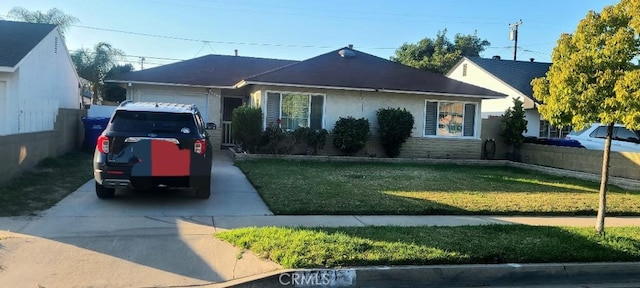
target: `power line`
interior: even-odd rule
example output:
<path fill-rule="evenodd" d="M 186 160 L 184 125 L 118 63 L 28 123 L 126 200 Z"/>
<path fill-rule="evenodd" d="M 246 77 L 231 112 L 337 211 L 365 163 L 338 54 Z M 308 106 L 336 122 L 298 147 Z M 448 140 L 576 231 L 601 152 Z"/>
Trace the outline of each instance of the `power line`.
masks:
<path fill-rule="evenodd" d="M 301 48 L 323 48 L 321 49 L 333 48 L 330 46 L 305 45 L 291 44 L 282 44 L 268 43 L 248 42 L 224 41 L 218 41 L 199 39 L 179 37 L 162 35 L 145 33 L 135 32 L 120 30 L 78 25 L 72 25 L 75 27 L 89 29 L 112 32 L 128 34 L 142 36 L 176 40 L 196 42 L 214 43 L 219 44 L 237 45 L 260 46 L 282 47 Z"/>

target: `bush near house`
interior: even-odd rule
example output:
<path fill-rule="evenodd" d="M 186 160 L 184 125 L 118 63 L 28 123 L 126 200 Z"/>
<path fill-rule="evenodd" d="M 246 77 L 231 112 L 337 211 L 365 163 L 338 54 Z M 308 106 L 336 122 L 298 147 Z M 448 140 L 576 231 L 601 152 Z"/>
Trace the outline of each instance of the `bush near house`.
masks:
<path fill-rule="evenodd" d="M 247 105 L 243 105 L 233 110 L 232 115 L 232 121 L 234 124 L 232 127 L 232 134 L 235 140 L 239 142 L 243 150 L 247 151 L 256 151 L 262 130 L 262 121 L 263 115 L 260 107 L 252 107 Z"/>
<path fill-rule="evenodd" d="M 377 130 L 380 136 L 382 145 L 388 157 L 397 157 L 400 153 L 401 146 L 411 135 L 414 123 L 414 119 L 411 113 L 404 108 L 403 109 L 397 108 L 381 108 L 376 113 L 378 122 L 378 126 Z"/>
<path fill-rule="evenodd" d="M 300 154 L 317 155 L 319 149 L 323 149 L 325 145 L 326 141 L 327 130 L 323 129 L 315 130 L 308 127 L 299 127 L 292 131 L 286 131 L 277 125 L 270 124 L 262 134 L 261 136 L 259 152 L 275 154 Z"/>
<path fill-rule="evenodd" d="M 522 133 L 527 132 L 527 121 L 525 118 L 525 112 L 523 106 L 523 102 L 517 98 L 513 99 L 514 106 L 507 109 L 502 116 L 501 135 L 508 146 L 507 158 L 511 160 L 517 160 L 514 154 L 514 149 L 520 146 L 524 143 L 525 137 Z"/>
<path fill-rule="evenodd" d="M 353 154 L 359 151 L 365 146 L 367 140 L 370 135 L 370 126 L 369 121 L 365 118 L 361 118 L 357 119 L 350 116 L 345 118 L 341 117 L 339 119 L 336 123 L 332 134 L 334 134 L 334 146 L 338 149 L 347 154 Z"/>
<path fill-rule="evenodd" d="M 306 149 L 307 154 L 317 155 L 318 149 L 323 149 L 325 145 L 326 141 L 327 130 L 323 129 L 316 130 L 308 127 L 298 127 L 293 133 L 297 143 L 303 143 Z"/>
<path fill-rule="evenodd" d="M 262 132 L 260 143 L 260 151 L 262 152 L 276 154 L 289 154 L 293 148 L 295 144 L 295 139 L 292 135 L 292 132 L 286 131 L 279 126 L 280 122 L 278 118 L 278 122 L 276 125 L 272 124 L 269 124 L 264 132 Z"/>

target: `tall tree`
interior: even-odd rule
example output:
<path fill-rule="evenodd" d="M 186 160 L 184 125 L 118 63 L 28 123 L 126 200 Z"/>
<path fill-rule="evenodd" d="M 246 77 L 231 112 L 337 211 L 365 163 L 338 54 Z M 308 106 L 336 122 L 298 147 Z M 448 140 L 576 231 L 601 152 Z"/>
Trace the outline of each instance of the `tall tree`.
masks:
<path fill-rule="evenodd" d="M 39 23 L 52 24 L 57 25 L 63 37 L 65 33 L 69 28 L 72 25 L 80 21 L 75 17 L 65 13 L 60 10 L 56 8 L 52 8 L 45 12 L 39 11 L 30 11 L 24 8 L 20 7 L 14 7 L 8 12 L 8 17 L 12 19 L 32 23 Z"/>
<path fill-rule="evenodd" d="M 115 83 L 105 83 L 104 88 L 104 100 L 108 101 L 119 102 L 126 100 L 126 89 Z M 107 73 L 105 77 L 106 78 L 133 71 L 134 69 L 133 64 L 126 64 L 124 65 L 117 65 L 112 67 Z"/>
<path fill-rule="evenodd" d="M 104 92 L 104 80 L 110 70 L 117 65 L 118 61 L 124 54 L 121 50 L 114 48 L 109 44 L 104 42 L 100 42 L 91 50 L 85 49 L 81 49 L 71 54 L 72 60 L 76 67 L 79 76 L 89 81 L 93 94 L 91 103 L 96 104 L 98 100 L 103 100 Z"/>
<path fill-rule="evenodd" d="M 397 62 L 416 68 L 443 74 L 453 67 L 463 56 L 472 57 L 477 57 L 491 43 L 486 40 L 482 40 L 475 34 L 464 35 L 459 33 L 454 36 L 454 41 L 452 42 L 446 37 L 447 29 L 438 32 L 436 37 L 433 39 L 427 37 L 415 44 L 409 43 L 405 43 L 395 51 L 395 56 L 391 56 L 391 60 Z"/>
<path fill-rule="evenodd" d="M 574 34 L 562 34 L 552 54 L 552 64 L 545 77 L 532 80 L 534 97 L 544 103 L 538 108 L 541 115 L 553 125 L 573 125 L 575 129 L 581 129 L 595 122 L 605 123 L 609 126 L 604 148 L 598 212 L 595 228 L 598 233 L 604 234 L 605 230 L 604 223 L 606 211 L 606 196 L 609 171 L 609 160 L 612 134 L 615 123 L 623 123 L 628 129 L 640 130 L 640 70 L 632 62 L 640 53 L 640 0 L 623 0 L 617 4 L 605 7 L 599 14 L 591 10 L 580 22 Z"/>

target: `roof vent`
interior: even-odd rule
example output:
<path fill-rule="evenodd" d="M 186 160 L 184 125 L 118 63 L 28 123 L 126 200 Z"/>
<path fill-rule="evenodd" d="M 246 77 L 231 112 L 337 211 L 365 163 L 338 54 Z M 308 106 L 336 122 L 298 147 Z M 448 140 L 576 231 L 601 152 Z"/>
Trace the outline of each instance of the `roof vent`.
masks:
<path fill-rule="evenodd" d="M 491 58 L 494 60 L 501 60 L 501 57 L 498 55 L 496 55 Z"/>
<path fill-rule="evenodd" d="M 535 58 L 530 58 L 530 60 L 529 58 L 530 62 L 534 62 L 535 60 Z"/>
<path fill-rule="evenodd" d="M 341 57 L 346 58 L 354 58 L 355 56 L 355 52 L 353 50 L 347 49 L 343 49 L 338 52 Z"/>

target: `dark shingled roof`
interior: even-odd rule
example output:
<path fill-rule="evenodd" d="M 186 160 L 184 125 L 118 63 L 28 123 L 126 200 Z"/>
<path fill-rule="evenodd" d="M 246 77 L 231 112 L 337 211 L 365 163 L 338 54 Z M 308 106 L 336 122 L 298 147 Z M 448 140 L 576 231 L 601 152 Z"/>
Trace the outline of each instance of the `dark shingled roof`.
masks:
<path fill-rule="evenodd" d="M 38 43 L 56 27 L 55 25 L 47 24 L 39 24 L 22 22 L 4 21 L 0 20 L 0 67 L 15 67 Z"/>
<path fill-rule="evenodd" d="M 329 87 L 388 90 L 412 92 L 488 96 L 506 96 L 500 93 L 451 79 L 439 74 L 420 70 L 382 58 L 345 47 L 313 58 L 244 79 L 249 83 L 265 83 Z M 351 57 L 342 57 L 339 52 L 344 49 Z"/>
<path fill-rule="evenodd" d="M 171 84 L 201 86 L 224 87 L 230 87 L 247 77 L 297 62 L 297 61 L 249 57 L 218 55 L 208 55 L 175 63 L 138 71 L 121 74 L 108 79 L 109 81 L 122 82 L 138 82 Z"/>
<path fill-rule="evenodd" d="M 474 57 L 468 59 L 479 66 L 483 69 L 492 74 L 529 98 L 533 99 L 533 90 L 530 82 L 535 78 L 540 77 L 544 77 L 552 63 L 507 60 L 489 59 Z"/>

